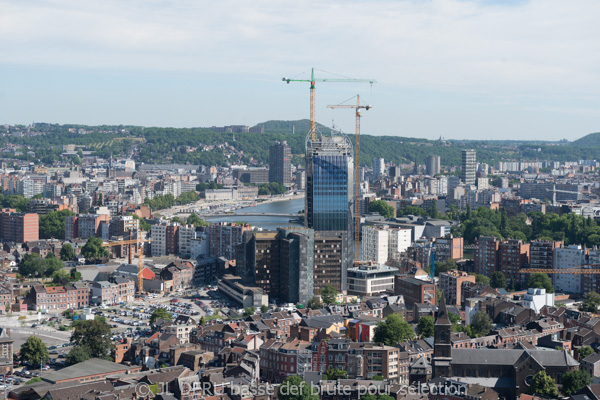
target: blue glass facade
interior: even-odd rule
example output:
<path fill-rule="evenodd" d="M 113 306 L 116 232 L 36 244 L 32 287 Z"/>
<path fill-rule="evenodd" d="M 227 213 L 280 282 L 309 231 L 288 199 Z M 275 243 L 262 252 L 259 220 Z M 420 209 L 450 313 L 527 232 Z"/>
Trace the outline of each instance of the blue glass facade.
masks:
<path fill-rule="evenodd" d="M 318 231 L 344 231 L 348 230 L 350 221 L 349 198 L 349 161 L 347 155 L 323 155 L 313 157 L 313 183 L 312 187 L 313 207 L 313 215 L 312 228 Z"/>
<path fill-rule="evenodd" d="M 317 231 L 348 231 L 352 229 L 351 222 L 352 218 L 351 211 L 353 183 L 353 167 L 352 146 L 345 136 L 334 136 L 332 137 L 324 137 L 320 140 L 308 143 L 307 150 L 306 203 L 306 226 Z"/>

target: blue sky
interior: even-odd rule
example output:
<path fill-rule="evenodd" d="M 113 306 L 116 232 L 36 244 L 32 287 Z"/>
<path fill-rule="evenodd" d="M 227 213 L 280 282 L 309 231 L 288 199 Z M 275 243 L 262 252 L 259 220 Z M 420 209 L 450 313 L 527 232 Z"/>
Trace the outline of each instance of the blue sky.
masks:
<path fill-rule="evenodd" d="M 599 2 L 595 0 L 467 1 L 448 0 L 412 1 L 283 1 L 113 0 L 93 1 L 85 0 L 0 0 L 0 124 L 41 122 L 189 127 L 235 124 L 253 125 L 266 120 L 308 118 L 309 84 L 280 82 L 283 76 L 309 77 L 310 67 L 350 77 L 378 79 L 372 88 L 368 84 L 326 83 L 317 85 L 317 121 L 329 126 L 333 122 L 347 132 L 354 131 L 353 113 L 347 110 L 328 110 L 325 105 L 338 103 L 360 93 L 363 104 L 372 103 L 373 109 L 363 114 L 362 133 L 453 139 L 575 139 L 600 129 L 600 47 Z M 335 77 L 330 73 L 318 72 L 318 77 Z"/>

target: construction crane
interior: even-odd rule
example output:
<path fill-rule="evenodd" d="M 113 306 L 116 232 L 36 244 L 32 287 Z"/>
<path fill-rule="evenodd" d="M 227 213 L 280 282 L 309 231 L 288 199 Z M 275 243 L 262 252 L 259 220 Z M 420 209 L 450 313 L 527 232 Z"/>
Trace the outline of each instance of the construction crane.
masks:
<path fill-rule="evenodd" d="M 151 239 L 137 239 L 117 241 L 110 241 L 102 244 L 103 247 L 128 246 L 128 263 L 131 264 L 133 263 L 133 255 L 131 247 L 133 245 L 137 245 L 138 253 L 138 290 L 141 294 L 143 291 L 143 274 L 142 274 L 144 266 L 143 261 L 143 243 L 151 242 Z"/>
<path fill-rule="evenodd" d="M 354 177 L 354 261 L 355 265 L 359 263 L 359 242 L 360 238 L 359 234 L 360 224 L 360 120 L 361 116 L 360 111 L 362 109 L 368 110 L 373 107 L 371 105 L 361 106 L 360 103 L 360 96 L 356 95 L 357 101 L 356 105 L 328 105 L 327 108 L 350 108 L 355 110 L 355 115 L 356 119 L 355 124 L 355 154 Z"/>
<path fill-rule="evenodd" d="M 559 193 L 566 193 L 575 194 L 579 195 L 581 193 L 578 191 L 572 191 L 560 190 L 556 189 L 556 184 L 553 184 L 553 189 L 546 189 L 546 191 L 551 192 L 553 192 L 553 201 L 552 205 L 555 206 L 557 205 L 556 195 L 557 191 Z"/>
<path fill-rule="evenodd" d="M 564 274 L 581 275 L 585 275 L 600 274 L 600 269 L 596 268 L 592 268 L 588 269 L 584 268 L 578 268 L 556 269 L 534 268 L 524 268 L 519 270 L 519 273 L 526 274 L 540 273 L 553 274 Z M 592 266 L 596 267 L 600 266 L 600 264 L 590 264 L 586 265 L 581 266 L 583 267 L 588 266 Z"/>
<path fill-rule="evenodd" d="M 315 108 L 315 82 L 367 82 L 372 84 L 377 82 L 373 79 L 357 79 L 347 78 L 325 79 L 319 79 L 315 78 L 314 73 L 315 68 L 311 68 L 311 80 L 305 79 L 282 78 L 282 82 L 283 81 L 289 84 L 291 82 L 310 82 L 310 137 L 313 142 L 316 138 L 316 131 Z"/>

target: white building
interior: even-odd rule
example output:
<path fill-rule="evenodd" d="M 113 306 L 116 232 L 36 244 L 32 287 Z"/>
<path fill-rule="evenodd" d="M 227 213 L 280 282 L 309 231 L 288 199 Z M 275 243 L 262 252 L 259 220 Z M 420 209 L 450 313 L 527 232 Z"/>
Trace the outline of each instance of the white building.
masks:
<path fill-rule="evenodd" d="M 196 239 L 196 230 L 195 226 L 191 225 L 186 225 L 184 226 L 180 226 L 178 230 L 178 237 L 179 257 L 191 257 L 191 252 L 192 240 Z"/>
<path fill-rule="evenodd" d="M 553 263 L 554 269 L 563 269 L 580 268 L 585 262 L 585 252 L 580 245 L 571 245 L 565 248 L 554 248 Z M 569 274 L 554 274 L 554 287 L 557 292 L 575 293 L 577 294 L 581 293 L 581 275 Z"/>
<path fill-rule="evenodd" d="M 554 306 L 554 293 L 546 293 L 546 289 L 540 288 L 529 288 L 527 294 L 523 295 L 522 306 L 533 310 L 538 314 L 543 306 Z"/>
<path fill-rule="evenodd" d="M 371 261 L 381 265 L 387 262 L 389 254 L 389 227 L 364 226 L 362 230 L 362 240 L 361 244 L 362 248 L 362 255 L 361 259 L 364 261 Z"/>
<path fill-rule="evenodd" d="M 374 178 L 378 178 L 379 177 L 385 173 L 385 162 L 383 158 L 376 158 L 374 159 L 373 160 L 373 174 Z"/>
<path fill-rule="evenodd" d="M 405 252 L 412 244 L 412 230 L 407 228 L 390 228 L 389 231 L 388 259 L 398 259 L 400 254 Z"/>
<path fill-rule="evenodd" d="M 190 247 L 190 252 L 191 252 L 190 256 L 193 260 L 203 256 L 209 257 L 209 236 L 207 231 L 200 233 L 198 231 L 196 238 L 191 240 Z"/>
<path fill-rule="evenodd" d="M 398 259 L 400 254 L 406 251 L 411 245 L 412 234 L 411 229 L 397 228 L 393 228 L 386 225 L 380 226 L 364 226 L 362 229 L 362 240 L 361 245 L 362 255 L 361 259 L 364 261 L 372 261 L 379 264 L 384 264 L 390 259 Z"/>
<path fill-rule="evenodd" d="M 386 291 L 393 291 L 394 287 L 394 277 L 399 271 L 395 268 L 371 262 L 362 263 L 356 268 L 348 268 L 348 293 L 360 296 L 373 296 Z"/>
<path fill-rule="evenodd" d="M 161 256 L 166 254 L 166 235 L 167 225 L 163 224 L 155 224 L 157 225 L 152 225 L 151 230 L 151 236 L 152 240 L 151 247 L 151 256 L 156 257 Z"/>

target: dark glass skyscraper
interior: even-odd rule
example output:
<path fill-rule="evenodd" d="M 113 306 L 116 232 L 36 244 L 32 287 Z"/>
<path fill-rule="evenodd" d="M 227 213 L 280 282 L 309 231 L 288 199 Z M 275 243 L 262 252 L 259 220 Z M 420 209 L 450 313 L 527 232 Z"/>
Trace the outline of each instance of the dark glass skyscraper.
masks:
<path fill-rule="evenodd" d="M 287 187 L 291 186 L 291 149 L 285 140 L 281 142 L 277 141 L 269 147 L 269 182 L 276 182 Z"/>

